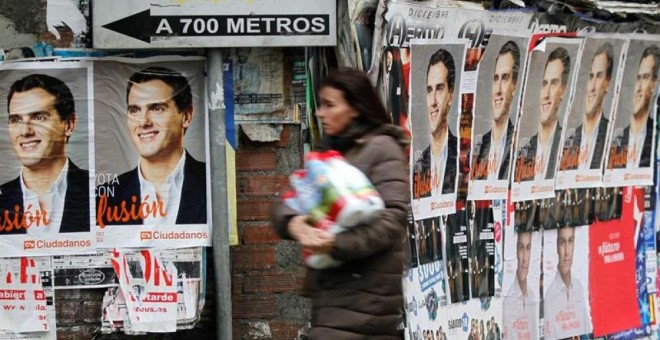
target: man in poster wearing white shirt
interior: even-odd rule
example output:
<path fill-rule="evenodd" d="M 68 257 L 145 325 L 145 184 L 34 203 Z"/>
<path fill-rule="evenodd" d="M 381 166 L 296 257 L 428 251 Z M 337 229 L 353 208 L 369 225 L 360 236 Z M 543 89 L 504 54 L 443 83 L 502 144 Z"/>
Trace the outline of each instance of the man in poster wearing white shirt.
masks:
<path fill-rule="evenodd" d="M 428 120 L 430 131 L 430 145 L 422 153 L 421 157 L 414 164 L 413 197 L 418 198 L 455 193 L 457 174 L 457 137 L 449 130 L 448 116 L 454 95 L 455 69 L 455 63 L 451 53 L 443 49 L 439 49 L 431 56 L 427 69 L 427 76 L 426 97 Z"/>
<path fill-rule="evenodd" d="M 45 74 L 31 74 L 14 82 L 9 91 L 7 99 L 8 117 L 8 134 L 15 153 L 22 166 L 18 177 L 0 186 L 0 235 L 11 234 L 29 234 L 34 237 L 71 232 L 86 232 L 90 231 L 89 172 L 80 168 L 71 161 L 67 152 L 67 145 L 77 126 L 77 116 L 75 110 L 75 102 L 70 88 L 61 80 Z"/>
<path fill-rule="evenodd" d="M 575 241 L 575 227 L 565 227 L 557 230 L 557 251 L 558 255 L 557 274 L 549 287 L 544 300 L 544 317 L 546 329 L 546 339 L 559 339 L 591 333 L 591 323 L 587 305 L 588 301 L 582 284 L 571 272 L 573 260 Z"/>
<path fill-rule="evenodd" d="M 563 149 L 561 170 L 578 170 L 599 169 L 601 164 L 609 121 L 603 114 L 603 102 L 607 93 L 612 80 L 613 60 L 613 45 L 607 41 L 595 51 L 592 58 L 587 85 L 587 91 L 584 101 L 584 113 L 582 122 L 568 138 Z"/>
<path fill-rule="evenodd" d="M 491 106 L 493 116 L 491 130 L 484 134 L 478 151 L 475 175 L 475 179 L 485 179 L 504 180 L 508 178 L 510 163 L 511 146 L 513 131 L 513 125 L 510 119 L 510 110 L 517 84 L 520 62 L 520 50 L 516 43 L 510 40 L 503 44 L 496 58 L 493 76 Z"/>
<path fill-rule="evenodd" d="M 141 224 L 158 225 L 204 224 L 207 220 L 206 203 L 206 164 L 195 159 L 184 149 L 184 136 L 192 121 L 194 112 L 191 89 L 187 79 L 179 72 L 163 67 L 150 67 L 132 74 L 127 85 L 127 125 L 130 138 L 139 156 L 137 167 L 119 176 L 117 181 L 106 185 L 111 188 L 97 191 L 114 194 L 97 196 L 97 220 L 104 225 L 137 225 Z M 132 207 L 136 207 L 137 213 L 128 213 Z"/>
<path fill-rule="evenodd" d="M 652 143 L 654 124 L 650 112 L 653 93 L 658 83 L 658 63 L 660 59 L 660 48 L 656 45 L 651 45 L 644 50 L 641 56 L 637 72 L 635 85 L 633 89 L 632 113 L 629 125 L 623 129 L 622 133 L 615 137 L 612 143 L 608 168 L 619 168 L 636 169 L 640 167 L 649 167 L 653 156 Z"/>
<path fill-rule="evenodd" d="M 531 259 L 532 241 L 532 232 L 528 231 L 518 232 L 516 245 L 517 265 L 516 278 L 504 299 L 504 314 L 503 318 L 505 327 L 504 326 L 505 339 L 531 340 L 538 339 L 539 299 L 534 295 L 534 290 L 539 288 L 528 286 L 528 277 Z"/>
<path fill-rule="evenodd" d="M 538 133 L 531 138 L 527 145 L 523 146 L 519 152 L 520 159 L 517 164 L 533 164 L 532 171 L 525 171 L 515 177 L 520 181 L 526 181 L 533 180 L 540 181 L 554 178 L 554 173 L 562 127 L 559 123 L 559 110 L 567 88 L 568 77 L 570 73 L 570 57 L 568 51 L 562 47 L 558 47 L 549 54 L 545 67 L 541 85 L 539 105 L 539 122 Z M 517 166 L 517 172 L 525 168 Z"/>

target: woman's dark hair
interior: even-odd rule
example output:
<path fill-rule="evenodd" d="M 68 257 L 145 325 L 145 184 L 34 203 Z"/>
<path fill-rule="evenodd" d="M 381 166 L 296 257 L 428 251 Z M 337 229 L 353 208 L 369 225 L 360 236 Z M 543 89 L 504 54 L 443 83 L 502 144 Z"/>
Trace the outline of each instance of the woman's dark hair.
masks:
<path fill-rule="evenodd" d="M 359 115 L 356 119 L 359 123 L 376 126 L 391 123 L 391 119 L 377 93 L 365 73 L 355 69 L 339 69 L 331 72 L 321 83 L 319 89 L 326 87 L 330 87 L 342 91 L 344 98 L 350 106 L 354 108 L 358 111 Z"/>

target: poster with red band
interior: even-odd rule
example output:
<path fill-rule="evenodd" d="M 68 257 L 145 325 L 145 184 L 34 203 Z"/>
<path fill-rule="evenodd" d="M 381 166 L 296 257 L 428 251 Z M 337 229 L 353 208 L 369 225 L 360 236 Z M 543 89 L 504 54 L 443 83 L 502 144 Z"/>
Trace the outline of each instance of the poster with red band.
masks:
<path fill-rule="evenodd" d="M 53 311 L 47 307 L 47 295 L 41 283 L 41 273 L 34 258 L 24 257 L 20 258 L 12 258 L 0 259 L 0 338 L 6 336 L 5 332 L 14 332 L 18 333 L 37 332 L 46 339 L 49 335 L 48 331 L 54 328 L 53 320 L 49 320 L 48 313 Z"/>
<path fill-rule="evenodd" d="M 124 295 L 130 327 L 133 331 L 142 332 L 175 332 L 177 324 L 177 310 L 178 300 L 176 278 L 177 280 L 177 270 L 172 261 L 165 261 L 158 256 L 158 252 L 153 252 L 149 250 L 123 252 L 115 249 L 112 253 L 112 263 L 119 280 L 119 286 Z"/>
<path fill-rule="evenodd" d="M 628 199 L 624 201 L 621 219 L 601 222 L 596 222 L 589 227 L 590 249 L 590 262 L 589 266 L 590 278 L 591 310 L 594 336 L 600 336 L 638 327 L 641 325 L 637 295 L 635 268 L 635 245 L 634 241 L 635 225 L 632 200 Z M 615 309 L 616 313 L 612 313 Z"/>

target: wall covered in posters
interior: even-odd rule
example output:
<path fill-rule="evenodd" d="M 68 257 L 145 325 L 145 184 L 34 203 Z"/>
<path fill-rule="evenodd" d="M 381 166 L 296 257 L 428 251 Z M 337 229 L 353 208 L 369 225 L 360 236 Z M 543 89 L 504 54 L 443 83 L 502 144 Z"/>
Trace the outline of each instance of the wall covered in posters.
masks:
<path fill-rule="evenodd" d="M 657 229 L 653 186 L 653 166 L 647 162 L 654 150 L 659 84 L 656 65 L 660 63 L 660 36 L 627 34 L 624 26 L 593 24 L 536 14 L 482 12 L 403 1 L 390 2 L 384 18 L 382 36 L 373 52 L 382 54 L 380 65 L 373 64 L 369 73 L 378 74 L 378 85 L 395 122 L 408 128 L 412 137 L 410 175 L 413 210 L 408 222 L 407 267 L 403 280 L 406 300 L 407 339 L 549 339 L 582 338 L 634 339 L 652 335 L 655 324 L 656 241 L 651 237 Z M 455 201 L 445 208 L 440 189 L 425 208 L 422 190 L 448 181 L 446 159 L 458 158 L 457 170 L 451 174 L 457 182 Z M 426 160 L 429 169 L 443 170 L 424 185 L 421 174 L 423 151 L 437 136 L 438 152 Z M 435 51 L 456 49 L 457 44 L 465 47 L 464 59 L 446 67 L 448 58 L 432 57 Z M 459 145 L 452 153 L 448 143 L 453 133 Z M 434 74 L 433 64 L 442 64 L 440 77 Z"/>

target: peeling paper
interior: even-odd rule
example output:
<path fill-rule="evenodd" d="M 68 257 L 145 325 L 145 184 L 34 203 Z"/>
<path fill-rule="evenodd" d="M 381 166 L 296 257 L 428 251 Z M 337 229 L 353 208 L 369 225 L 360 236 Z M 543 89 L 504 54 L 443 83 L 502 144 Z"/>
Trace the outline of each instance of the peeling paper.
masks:
<path fill-rule="evenodd" d="M 164 261 L 158 257 L 158 253 L 150 250 L 142 250 L 134 252 L 128 252 L 121 250 L 114 250 L 112 254 L 112 262 L 118 278 L 120 288 L 124 295 L 129 322 L 133 331 L 142 332 L 175 332 L 177 327 L 177 310 L 178 298 L 176 280 L 177 276 L 177 269 L 171 261 Z"/>
<path fill-rule="evenodd" d="M 49 32 L 53 34 L 59 41 L 61 37 L 56 27 L 67 26 L 71 29 L 75 36 L 79 35 L 87 31 L 87 26 L 85 16 L 80 11 L 77 6 L 80 0 L 47 0 L 47 24 Z"/>
<path fill-rule="evenodd" d="M 284 127 L 280 124 L 240 124 L 241 127 L 250 140 L 260 142 L 271 142 L 280 140 L 280 135 Z"/>

